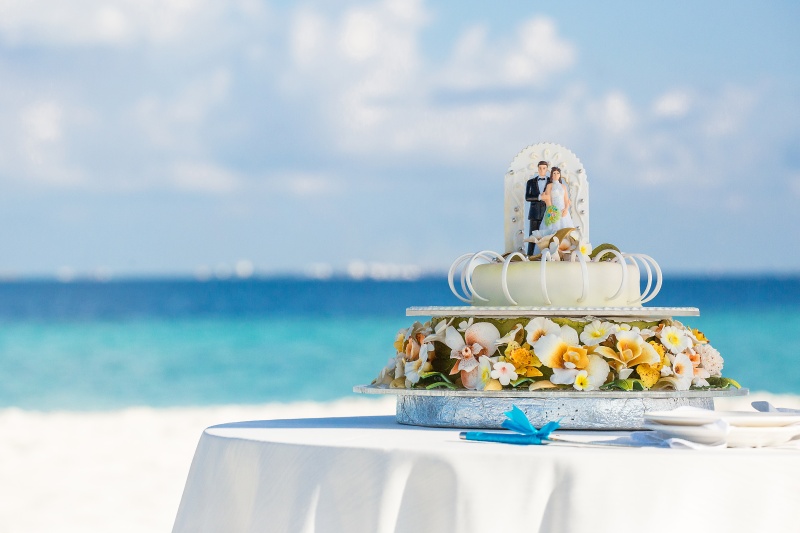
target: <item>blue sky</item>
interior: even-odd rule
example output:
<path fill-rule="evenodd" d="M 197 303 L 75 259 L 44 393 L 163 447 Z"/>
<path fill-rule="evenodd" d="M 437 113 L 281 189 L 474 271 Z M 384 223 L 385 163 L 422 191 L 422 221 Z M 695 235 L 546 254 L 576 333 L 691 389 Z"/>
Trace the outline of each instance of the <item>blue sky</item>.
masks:
<path fill-rule="evenodd" d="M 528 144 L 547 140 L 567 146 L 581 158 L 591 183 L 592 243 L 613 242 L 626 251 L 651 254 L 670 273 L 800 272 L 800 224 L 795 210 L 800 197 L 800 40 L 795 27 L 800 9 L 791 2 L 677 2 L 660 4 L 619 2 L 504 2 L 492 5 L 423 0 L 281 2 L 188 0 L 0 1 L 0 244 L 0 273 L 33 276 L 57 274 L 145 275 L 241 272 L 319 272 L 344 270 L 355 262 L 444 270 L 462 252 L 503 248 L 502 178 L 513 156 Z"/>

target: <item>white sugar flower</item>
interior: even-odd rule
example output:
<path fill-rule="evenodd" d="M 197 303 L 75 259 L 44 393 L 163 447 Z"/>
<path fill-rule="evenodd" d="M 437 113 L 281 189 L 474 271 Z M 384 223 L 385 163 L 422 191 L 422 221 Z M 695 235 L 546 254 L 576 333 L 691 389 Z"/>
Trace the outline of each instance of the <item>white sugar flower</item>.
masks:
<path fill-rule="evenodd" d="M 428 361 L 428 354 L 427 350 L 424 352 L 420 352 L 419 358 L 413 361 L 409 361 L 405 363 L 404 368 L 405 376 L 407 383 L 414 384 L 418 383 L 421 378 L 421 374 L 432 370 L 432 365 Z"/>
<path fill-rule="evenodd" d="M 519 332 L 523 327 L 521 323 L 518 323 L 510 332 L 496 341 L 497 346 L 507 345 L 511 342 L 515 341 L 516 337 Z"/>
<path fill-rule="evenodd" d="M 490 375 L 492 379 L 498 379 L 503 386 L 507 386 L 512 381 L 517 379 L 519 375 L 515 372 L 515 368 L 512 364 L 503 362 L 495 362 Z"/>
<path fill-rule="evenodd" d="M 492 378 L 491 374 L 492 372 L 492 365 L 497 361 L 497 357 L 480 356 L 476 384 L 476 390 L 483 390 Z"/>
<path fill-rule="evenodd" d="M 674 326 L 664 326 L 660 332 L 659 337 L 663 345 L 673 354 L 679 354 L 692 345 L 692 341 L 685 333 L 685 331 Z"/>
<path fill-rule="evenodd" d="M 609 365 L 602 357 L 595 355 L 589 355 L 589 363 L 586 369 L 579 372 L 574 381 L 573 387 L 578 390 L 597 390 L 605 383 L 610 369 Z"/>
<path fill-rule="evenodd" d="M 398 358 L 402 361 L 402 355 L 399 355 L 389 358 L 386 366 L 380 371 L 379 376 L 371 383 L 378 386 L 388 386 L 395 378 L 395 374 Z"/>
<path fill-rule="evenodd" d="M 548 248 L 550 255 L 548 260 L 553 261 L 561 261 L 561 256 L 559 248 L 559 240 L 557 237 L 553 237 Z"/>
<path fill-rule="evenodd" d="M 579 245 L 578 249 L 580 253 L 587 257 L 592 254 L 593 248 L 590 242 L 583 242 Z"/>
<path fill-rule="evenodd" d="M 616 331 L 616 326 L 609 322 L 600 322 L 599 320 L 595 320 L 586 325 L 583 331 L 580 335 L 581 342 L 585 345 L 597 345 L 605 340 Z"/>
<path fill-rule="evenodd" d="M 674 357 L 672 368 L 672 372 L 677 380 L 676 387 L 677 390 L 687 390 L 690 388 L 694 375 L 694 369 L 691 361 L 688 355 L 681 353 Z"/>
<path fill-rule="evenodd" d="M 578 390 L 596 390 L 606 382 L 610 369 L 609 364 L 601 357 L 597 355 L 591 354 L 588 357 L 588 363 L 584 369 L 580 369 L 571 364 L 572 368 L 553 368 L 553 373 L 549 381 L 555 384 L 562 384 L 571 385 Z"/>
<path fill-rule="evenodd" d="M 577 347 L 580 343 L 578 334 L 576 330 L 569 326 L 565 325 L 560 328 L 559 334 L 562 339 L 569 344 Z"/>
<path fill-rule="evenodd" d="M 553 334 L 560 335 L 560 327 L 553 321 L 543 317 L 538 317 L 531 320 L 525 328 L 527 333 L 526 338 L 527 343 L 531 346 L 542 337 L 548 334 Z"/>
<path fill-rule="evenodd" d="M 474 318 L 475 317 L 470 317 L 468 321 L 461 321 L 458 325 L 458 331 L 463 332 L 467 329 L 473 324 Z"/>
<path fill-rule="evenodd" d="M 709 344 L 699 344 L 694 347 L 694 349 L 700 357 L 702 367 L 708 371 L 710 377 L 720 377 L 724 361 L 719 352 Z"/>

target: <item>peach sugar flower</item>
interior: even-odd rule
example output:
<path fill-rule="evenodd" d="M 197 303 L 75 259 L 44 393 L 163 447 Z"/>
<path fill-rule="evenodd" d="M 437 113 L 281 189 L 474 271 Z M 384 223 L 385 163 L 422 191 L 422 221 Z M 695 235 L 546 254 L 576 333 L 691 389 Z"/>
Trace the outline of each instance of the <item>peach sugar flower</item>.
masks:
<path fill-rule="evenodd" d="M 443 342 L 451 349 L 451 359 L 457 359 L 450 372 L 451 375 L 460 372 L 462 383 L 468 389 L 477 389 L 479 382 L 479 374 L 478 369 L 480 356 L 492 356 L 497 350 L 496 342 L 500 339 L 500 333 L 494 325 L 488 322 L 479 322 L 469 326 L 464 333 L 463 337 L 453 326 L 447 326 Z"/>

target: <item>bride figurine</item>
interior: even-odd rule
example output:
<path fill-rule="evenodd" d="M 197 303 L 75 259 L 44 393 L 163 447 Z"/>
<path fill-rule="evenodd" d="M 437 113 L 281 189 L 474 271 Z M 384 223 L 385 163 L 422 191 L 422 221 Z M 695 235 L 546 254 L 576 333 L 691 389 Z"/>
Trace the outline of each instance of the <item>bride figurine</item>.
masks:
<path fill-rule="evenodd" d="M 543 235 L 549 235 L 554 233 L 563 228 L 575 228 L 574 224 L 569 213 L 569 209 L 571 203 L 568 195 L 566 186 L 561 183 L 561 170 L 557 167 L 552 167 L 551 172 L 551 181 L 547 185 L 540 197 L 545 203 L 547 207 L 545 213 L 540 229 Z"/>

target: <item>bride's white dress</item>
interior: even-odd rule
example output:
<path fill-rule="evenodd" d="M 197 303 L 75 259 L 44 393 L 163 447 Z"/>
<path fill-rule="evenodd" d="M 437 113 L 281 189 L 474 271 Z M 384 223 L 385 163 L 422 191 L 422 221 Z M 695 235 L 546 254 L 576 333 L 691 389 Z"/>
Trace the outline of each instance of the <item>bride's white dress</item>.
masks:
<path fill-rule="evenodd" d="M 553 182 L 550 194 L 552 203 L 546 212 L 540 228 L 543 235 L 547 235 L 552 234 L 563 228 L 575 228 L 574 224 L 568 211 L 564 210 L 565 204 L 565 186 L 559 182 Z M 551 214 L 554 210 L 551 207 L 557 208 L 557 214 L 554 218 Z"/>

